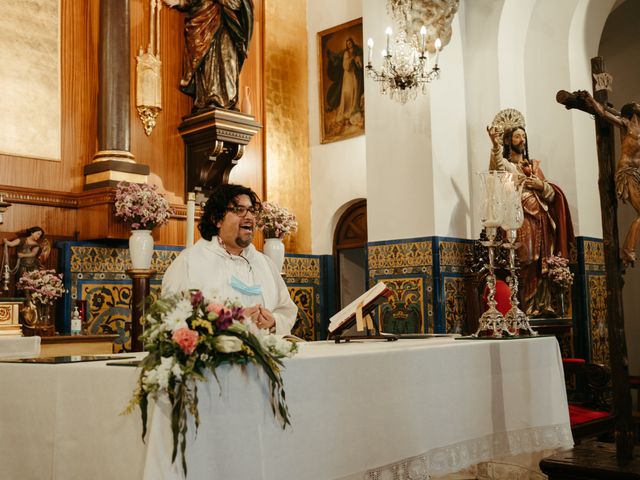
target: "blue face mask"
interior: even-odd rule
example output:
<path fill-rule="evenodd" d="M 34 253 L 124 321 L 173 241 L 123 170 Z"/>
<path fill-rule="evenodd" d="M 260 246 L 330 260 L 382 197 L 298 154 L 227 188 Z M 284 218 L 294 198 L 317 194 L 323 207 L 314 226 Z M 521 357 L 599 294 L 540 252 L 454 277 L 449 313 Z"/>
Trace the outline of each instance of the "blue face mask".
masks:
<path fill-rule="evenodd" d="M 247 285 L 239 279 L 234 275 L 232 275 L 230 283 L 232 288 L 241 293 L 245 295 L 252 296 L 256 296 L 261 295 L 262 291 L 261 286 L 257 284 L 252 286 Z"/>

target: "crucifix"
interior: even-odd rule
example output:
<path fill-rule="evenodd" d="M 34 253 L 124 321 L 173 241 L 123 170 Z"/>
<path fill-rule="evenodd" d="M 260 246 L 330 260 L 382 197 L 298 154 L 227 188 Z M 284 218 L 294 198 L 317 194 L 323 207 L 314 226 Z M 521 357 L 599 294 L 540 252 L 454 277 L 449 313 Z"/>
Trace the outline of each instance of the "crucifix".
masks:
<path fill-rule="evenodd" d="M 596 57 L 591 60 L 593 79 L 593 97 L 586 92 L 580 91 L 572 93 L 562 90 L 557 93 L 556 100 L 568 109 L 577 109 L 595 116 L 599 173 L 598 182 L 600 197 L 607 290 L 607 322 L 609 339 L 610 359 L 614 399 L 616 442 L 616 455 L 619 463 L 624 463 L 632 459 L 634 440 L 628 372 L 628 366 L 622 298 L 623 274 L 622 260 L 626 264 L 631 264 L 635 257 L 628 252 L 629 244 L 637 239 L 640 220 L 636 219 L 628 235 L 624 247 L 624 257 L 620 258 L 617 218 L 616 180 L 618 180 L 618 192 L 623 182 L 629 199 L 640 200 L 640 181 L 634 184 L 626 179 L 619 180 L 621 169 L 625 169 L 635 162 L 636 178 L 640 178 L 638 167 L 640 147 L 639 127 L 638 123 L 640 111 L 631 114 L 632 119 L 624 123 L 620 113 L 608 105 L 608 94 L 612 78 L 604 69 L 604 63 L 602 57 Z M 613 142 L 613 124 L 622 129 L 622 157 L 614 177 L 615 164 Z M 635 161 L 628 156 L 635 151 Z M 638 204 L 632 201 L 632 205 L 639 211 Z M 630 245 L 632 254 L 635 245 Z"/>

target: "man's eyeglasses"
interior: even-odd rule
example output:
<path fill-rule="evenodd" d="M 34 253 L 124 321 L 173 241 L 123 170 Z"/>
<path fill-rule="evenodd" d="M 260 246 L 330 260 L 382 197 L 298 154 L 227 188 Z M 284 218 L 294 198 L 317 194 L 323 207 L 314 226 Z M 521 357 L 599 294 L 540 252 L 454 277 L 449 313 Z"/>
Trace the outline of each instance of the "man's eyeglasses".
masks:
<path fill-rule="evenodd" d="M 244 206 L 234 206 L 232 207 L 228 207 L 227 210 L 232 212 L 235 214 L 240 217 L 245 217 L 249 211 L 253 216 L 256 216 L 260 211 L 260 209 L 253 206 L 248 207 Z"/>

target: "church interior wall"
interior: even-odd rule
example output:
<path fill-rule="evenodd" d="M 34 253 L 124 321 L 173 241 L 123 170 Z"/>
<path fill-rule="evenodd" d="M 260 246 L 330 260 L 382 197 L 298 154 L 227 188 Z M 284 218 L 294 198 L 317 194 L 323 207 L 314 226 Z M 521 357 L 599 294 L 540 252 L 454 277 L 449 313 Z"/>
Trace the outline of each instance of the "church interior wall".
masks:
<path fill-rule="evenodd" d="M 323 144 L 320 139 L 320 103 L 317 36 L 319 32 L 361 17 L 363 13 L 362 0 L 307 0 L 307 31 L 308 73 L 309 85 L 308 92 L 309 114 L 309 154 L 311 177 L 312 253 L 317 254 L 331 254 L 335 227 L 340 215 L 349 203 L 356 199 L 366 197 L 366 158 L 365 135 Z"/>
<path fill-rule="evenodd" d="M 430 260 L 421 259 L 406 280 L 422 280 L 424 317 L 432 327 L 451 331 L 460 312 L 460 273 L 465 245 L 481 231 L 474 205 L 480 203 L 476 173 L 487 168 L 490 143 L 484 128 L 501 108 L 520 108 L 527 120 L 532 156 L 541 159 L 548 178 L 561 186 L 569 199 L 577 235 L 596 241 L 601 235 L 600 218 L 591 213 L 600 207 L 596 195 L 597 169 L 593 124 L 586 114 L 568 112 L 554 100 L 558 89 L 590 89 L 589 58 L 594 55 L 601 28 L 613 1 L 571 0 L 560 3 L 549 0 L 463 0 L 454 21 L 453 38 L 441 54 L 442 78 L 429 86 L 428 92 L 403 106 L 380 94 L 376 83 L 365 78 L 366 135 L 326 144 L 320 143 L 317 32 L 363 16 L 364 38 L 374 37 L 377 53 L 384 43 L 384 30 L 390 23 L 384 0 L 310 0 L 292 5 L 286 0 L 256 0 L 256 30 L 240 84 L 249 87 L 253 114 L 264 125 L 233 172 L 230 180 L 252 186 L 264 199 L 273 200 L 294 210 L 301 223 L 301 231 L 288 243 L 288 285 L 317 299 L 319 288 L 324 296 L 322 304 L 309 303 L 310 325 L 317 329 L 326 319 L 331 294 L 327 289 L 333 233 L 339 215 L 354 199 L 368 199 L 370 250 L 390 251 L 400 245 L 408 265 L 412 260 L 406 245 L 417 245 L 420 252 L 430 252 Z M 83 168 L 96 151 L 99 1 L 61 1 L 63 104 L 62 161 L 57 163 L 28 158 L 0 155 L 0 192 L 8 185 L 13 192 L 35 191 L 65 200 L 64 191 L 77 200 L 83 196 Z M 152 136 L 145 136 L 132 103 L 131 113 L 132 151 L 138 161 L 149 165 L 176 205 L 183 205 L 184 156 L 177 126 L 190 109 L 190 101 L 176 89 L 181 70 L 182 14 L 166 8 L 162 16 L 163 108 Z M 70 237 L 77 231 L 76 206 L 61 208 L 52 204 L 17 201 L 6 218 L 3 230 L 15 232 L 36 223 L 52 234 Z M 148 36 L 148 4 L 142 0 L 131 0 L 132 85 L 135 85 L 135 54 Z M 184 237 L 184 215 L 179 215 L 159 231 L 159 244 L 181 245 Z M 369 261 L 369 281 L 385 277 L 379 266 L 398 257 L 396 251 L 375 267 Z M 637 50 L 636 44 L 611 47 L 610 64 L 615 65 L 615 51 Z M 636 91 L 625 97 L 637 98 Z M 442 262 L 442 251 L 449 260 Z"/>

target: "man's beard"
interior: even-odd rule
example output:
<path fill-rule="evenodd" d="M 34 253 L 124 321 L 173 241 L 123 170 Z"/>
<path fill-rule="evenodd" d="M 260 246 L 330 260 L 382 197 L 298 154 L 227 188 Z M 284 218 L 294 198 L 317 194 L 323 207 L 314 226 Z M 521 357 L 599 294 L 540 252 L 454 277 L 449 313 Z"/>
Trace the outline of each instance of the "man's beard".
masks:
<path fill-rule="evenodd" d="M 236 237 L 236 243 L 239 247 L 244 248 L 248 247 L 252 242 L 253 238 L 253 233 L 245 240 L 243 240 L 240 236 Z"/>
<path fill-rule="evenodd" d="M 511 146 L 511 150 L 518 154 L 524 154 L 525 148 L 524 144 L 516 145 L 512 144 Z"/>

